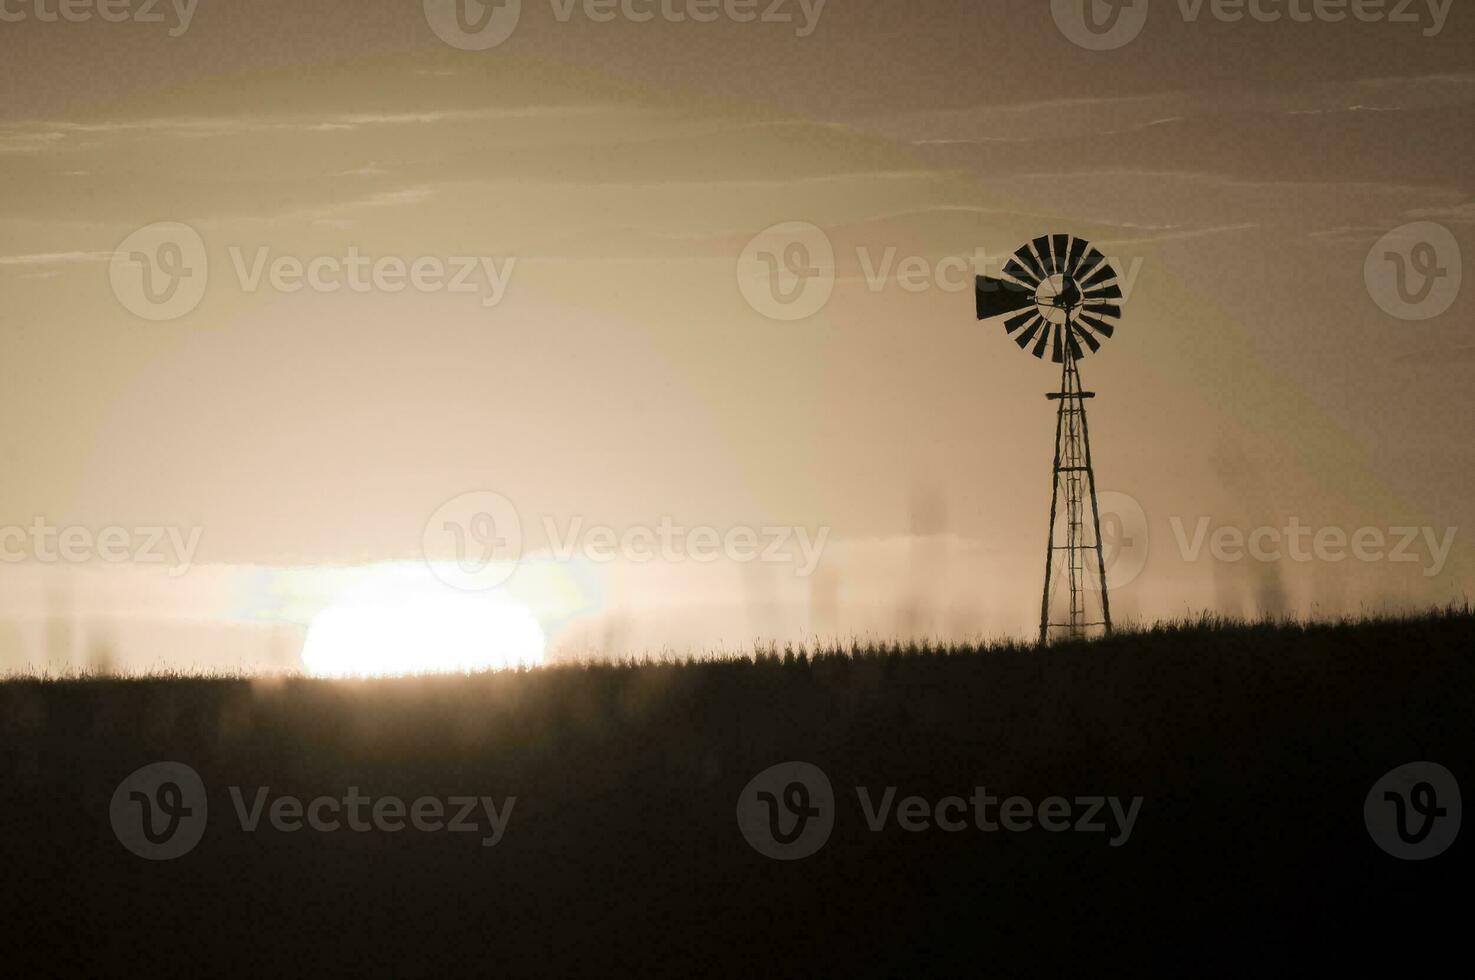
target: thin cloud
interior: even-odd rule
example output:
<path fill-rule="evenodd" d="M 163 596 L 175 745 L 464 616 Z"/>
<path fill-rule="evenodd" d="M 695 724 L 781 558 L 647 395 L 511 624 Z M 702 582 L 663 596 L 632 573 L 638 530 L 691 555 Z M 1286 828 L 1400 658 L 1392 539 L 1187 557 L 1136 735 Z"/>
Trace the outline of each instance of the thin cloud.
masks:
<path fill-rule="evenodd" d="M 1386 233 L 1387 229 L 1371 225 L 1343 226 L 1311 232 L 1308 236 L 1313 239 L 1325 240 L 1348 244 L 1364 244 L 1374 241 Z"/>
<path fill-rule="evenodd" d="M 34 121 L 12 124 L 0 131 L 0 152 L 23 153 L 65 148 L 80 138 L 137 135 L 187 139 L 225 137 L 276 132 L 319 133 L 350 132 L 372 128 L 422 126 L 601 114 L 616 110 L 614 106 L 534 106 L 507 108 L 452 109 L 396 113 L 352 113 L 321 116 L 164 117 L 104 122 Z"/>
<path fill-rule="evenodd" d="M 1413 218 L 1461 223 L 1475 222 L 1475 202 L 1468 201 L 1461 204 L 1449 207 L 1416 209 L 1406 212 L 1407 216 Z"/>
<path fill-rule="evenodd" d="M 344 177 L 347 176 L 359 176 L 363 177 L 380 176 L 386 176 L 391 172 L 372 162 L 361 167 L 353 169 L 337 172 L 334 176 Z"/>
<path fill-rule="evenodd" d="M 0 131 L 0 154 L 18 154 L 39 153 L 52 148 L 65 138 L 64 134 L 59 132 L 22 132 Z"/>
<path fill-rule="evenodd" d="M 343 227 L 351 226 L 352 222 L 344 218 L 345 214 L 359 211 L 416 206 L 432 200 L 437 194 L 436 189 L 426 184 L 395 190 L 385 191 L 342 202 L 292 210 L 268 216 L 246 220 L 271 222 L 291 220 L 307 220 L 319 225 L 329 227 L 337 225 Z"/>
<path fill-rule="evenodd" d="M 1139 245 L 1191 239 L 1258 229 L 1263 226 L 1256 223 L 1239 223 L 1178 231 L 1156 235 L 1134 238 L 1100 240 L 1096 244 L 1103 247 L 1117 247 L 1127 245 Z"/>
<path fill-rule="evenodd" d="M 919 139 L 911 141 L 913 145 L 924 146 L 1011 144 L 1031 143 L 1088 137 L 1123 135 L 1140 132 L 1154 128 L 1186 122 L 1188 117 L 1180 116 L 1171 116 L 1156 119 L 1136 125 L 1093 132 L 1082 132 L 1076 131 L 1066 134 L 1019 136 L 992 136 L 971 138 L 931 139 Z"/>
<path fill-rule="evenodd" d="M 857 128 L 904 138 L 917 145 L 946 145 L 1028 143 L 1040 140 L 1129 134 L 1158 126 L 1237 113 L 1302 116 L 1336 113 L 1392 113 L 1475 103 L 1475 72 L 1403 77 L 1389 77 L 1316 83 L 1290 91 L 1240 91 L 1229 97 L 1191 89 L 1111 96 L 995 104 L 979 103 L 961 108 L 917 110 L 869 117 L 855 122 Z M 1029 131 L 1021 136 L 1022 120 L 1028 123 Z"/>
<path fill-rule="evenodd" d="M 1170 180 L 1205 183 L 1226 187 L 1262 189 L 1323 190 L 1394 195 L 1437 195 L 1464 200 L 1467 195 L 1456 188 L 1358 180 L 1339 181 L 1329 180 L 1305 181 L 1279 180 L 1252 180 L 1221 173 L 1183 170 L 1143 170 L 1124 168 L 1104 168 L 1093 171 L 1034 173 L 1012 177 L 1015 181 L 1058 181 L 1063 179 L 1100 178 L 1140 178 L 1153 181 Z"/>
<path fill-rule="evenodd" d="M 1457 362 L 1461 363 L 1475 361 L 1475 345 L 1468 344 L 1454 347 L 1434 347 L 1417 349 L 1403 354 L 1397 358 L 1401 362 L 1414 364 L 1441 365 Z"/>
<path fill-rule="evenodd" d="M 21 267 L 48 266 L 111 261 L 116 252 L 110 251 L 76 251 L 0 256 L 0 267 Z"/>

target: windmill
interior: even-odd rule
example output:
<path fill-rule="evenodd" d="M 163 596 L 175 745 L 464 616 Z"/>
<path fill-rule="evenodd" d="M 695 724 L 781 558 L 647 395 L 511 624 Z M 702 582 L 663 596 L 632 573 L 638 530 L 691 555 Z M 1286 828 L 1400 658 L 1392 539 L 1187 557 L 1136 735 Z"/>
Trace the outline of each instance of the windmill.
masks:
<path fill-rule="evenodd" d="M 1048 351 L 1053 362 L 1061 365 L 1060 389 L 1046 397 L 1058 403 L 1050 515 L 1040 627 L 1040 643 L 1048 643 L 1053 634 L 1079 640 L 1099 628 L 1109 635 L 1112 627 L 1085 403 L 1096 395 L 1082 388 L 1078 361 L 1100 350 L 1102 341 L 1112 337 L 1121 315 L 1122 294 L 1116 271 L 1099 251 L 1080 238 L 1058 234 L 1038 238 L 1018 249 L 1004 265 L 1002 278 L 978 276 L 976 294 L 979 320 L 1002 318 L 1005 331 L 1020 348 L 1043 360 Z M 1059 569 L 1069 581 L 1069 608 L 1065 621 L 1051 622 L 1053 580 L 1057 572 L 1056 553 L 1064 553 Z M 1093 573 L 1099 580 L 1099 620 L 1092 620 L 1086 576 Z M 1058 517 L 1064 501 L 1063 541 Z M 1091 534 L 1086 534 L 1087 502 Z"/>

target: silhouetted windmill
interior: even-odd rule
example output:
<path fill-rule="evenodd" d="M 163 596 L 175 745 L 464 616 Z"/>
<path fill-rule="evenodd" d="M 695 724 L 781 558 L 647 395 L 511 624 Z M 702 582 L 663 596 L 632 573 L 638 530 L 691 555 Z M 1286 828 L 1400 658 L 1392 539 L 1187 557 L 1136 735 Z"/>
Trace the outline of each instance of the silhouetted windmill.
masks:
<path fill-rule="evenodd" d="M 1058 402 L 1050 522 L 1040 626 L 1040 643 L 1048 642 L 1054 629 L 1073 639 L 1085 637 L 1092 628 L 1101 627 L 1109 635 L 1112 627 L 1101 540 L 1100 524 L 1085 405 L 1096 394 L 1082 390 L 1078 362 L 1089 353 L 1099 352 L 1102 340 L 1112 337 L 1121 315 L 1122 294 L 1116 272 L 1102 254 L 1083 240 L 1065 234 L 1041 237 L 1017 250 L 1004 266 L 1002 278 L 977 277 L 977 313 L 980 320 L 1004 317 L 1003 327 L 1019 346 L 1042 360 L 1048 349 L 1054 362 L 1062 365 L 1060 390 L 1046 396 Z M 1051 598 L 1056 552 L 1063 552 L 1071 595 L 1067 620 L 1051 623 Z M 1090 620 L 1084 579 L 1088 554 L 1094 554 L 1099 584 L 1100 620 Z M 1062 497 L 1066 507 L 1064 543 L 1057 543 L 1057 518 Z M 1088 496 L 1093 539 L 1087 542 L 1085 532 L 1085 504 Z"/>

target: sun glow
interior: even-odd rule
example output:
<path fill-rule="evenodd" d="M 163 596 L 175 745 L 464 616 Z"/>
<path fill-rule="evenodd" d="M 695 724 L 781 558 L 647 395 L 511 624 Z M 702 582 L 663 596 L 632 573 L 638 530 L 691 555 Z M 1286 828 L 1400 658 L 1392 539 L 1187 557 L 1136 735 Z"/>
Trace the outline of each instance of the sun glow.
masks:
<path fill-rule="evenodd" d="M 536 618 L 525 604 L 502 594 L 457 592 L 436 584 L 433 588 L 405 588 L 403 583 L 374 583 L 344 595 L 312 618 L 301 654 L 305 670 L 320 677 L 456 672 L 534 666 L 544 662 L 545 636 Z"/>

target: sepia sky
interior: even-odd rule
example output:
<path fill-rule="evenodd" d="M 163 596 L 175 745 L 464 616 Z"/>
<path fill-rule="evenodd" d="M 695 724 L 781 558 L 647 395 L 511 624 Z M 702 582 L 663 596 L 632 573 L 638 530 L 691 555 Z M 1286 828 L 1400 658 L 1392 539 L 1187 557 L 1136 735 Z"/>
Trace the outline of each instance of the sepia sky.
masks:
<path fill-rule="evenodd" d="M 127 563 L 10 561 L 0 566 L 0 667 L 86 661 L 89 647 L 129 663 L 295 665 L 304 627 L 357 567 L 421 561 L 431 515 L 460 494 L 491 490 L 516 505 L 528 553 L 547 547 L 546 525 L 824 529 L 826 546 L 815 568 L 734 560 L 595 563 L 523 588 L 555 651 L 743 647 L 762 637 L 1027 634 L 1037 618 L 1057 374 L 973 318 L 972 265 L 1051 231 L 1091 239 L 1131 283 L 1119 334 L 1084 365 L 1099 487 L 1141 508 L 1142 568 L 1112 598 L 1127 617 L 1179 616 L 1204 609 L 1332 614 L 1469 597 L 1472 589 L 1472 286 L 1429 320 L 1389 314 L 1367 265 L 1376 242 L 1409 223 L 1435 223 L 1459 246 L 1437 250 L 1446 278 L 1475 254 L 1475 25 L 1469 10 L 1417 4 L 1419 23 L 1223 20 L 1158 0 L 1137 39 L 1113 51 L 1074 45 L 1042 0 L 844 0 L 774 7 L 788 21 L 668 20 L 685 1 L 635 2 L 645 23 L 526 0 L 512 35 L 486 51 L 443 42 L 416 0 L 196 2 L 186 26 L 167 1 L 159 23 L 40 20 L 55 0 L 8 0 L 0 31 L 0 526 L 200 528 L 192 568 L 177 577 Z M 1225 561 L 1180 546 L 1204 516 L 1216 527 L 1427 528 L 1436 543 L 1458 528 L 1444 559 L 1390 560 Z M 173 319 L 145 320 L 123 303 L 109 274 L 121 242 L 156 221 L 188 224 L 208 255 L 208 282 L 196 307 Z M 801 221 L 819 228 L 834 251 L 832 296 L 811 317 L 776 320 L 744 299 L 740 255 L 763 229 Z M 249 280 L 255 258 L 338 259 L 476 259 L 477 292 L 288 289 Z"/>

